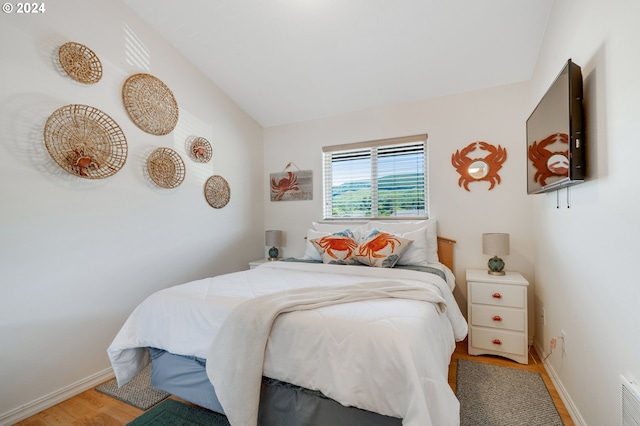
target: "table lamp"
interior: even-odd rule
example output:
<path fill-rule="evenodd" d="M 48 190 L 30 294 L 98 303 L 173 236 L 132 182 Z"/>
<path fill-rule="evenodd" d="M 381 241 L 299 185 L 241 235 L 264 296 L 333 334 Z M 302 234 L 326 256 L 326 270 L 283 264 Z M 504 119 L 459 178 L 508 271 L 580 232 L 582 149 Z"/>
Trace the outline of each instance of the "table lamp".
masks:
<path fill-rule="evenodd" d="M 510 247 L 509 234 L 503 233 L 485 233 L 482 235 L 483 239 L 483 254 L 493 256 L 488 262 L 488 274 L 497 275 L 505 275 L 504 269 L 505 263 L 499 256 L 508 255 L 510 254 Z"/>
<path fill-rule="evenodd" d="M 265 246 L 271 246 L 268 253 L 270 261 L 277 260 L 279 256 L 279 252 L 278 248 L 282 243 L 282 231 L 278 230 L 267 230 L 265 233 Z"/>

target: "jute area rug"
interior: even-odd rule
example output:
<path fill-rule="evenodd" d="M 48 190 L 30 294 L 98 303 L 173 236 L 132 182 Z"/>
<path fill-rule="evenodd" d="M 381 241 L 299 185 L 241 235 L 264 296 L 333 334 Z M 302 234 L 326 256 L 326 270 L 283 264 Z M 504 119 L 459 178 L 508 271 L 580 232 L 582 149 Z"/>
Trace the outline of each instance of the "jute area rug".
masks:
<path fill-rule="evenodd" d="M 167 393 L 150 386 L 150 374 L 151 364 L 150 364 L 128 383 L 119 389 L 115 378 L 96 387 L 95 390 L 105 394 L 143 410 L 146 410 L 162 401 L 171 395 Z"/>
<path fill-rule="evenodd" d="M 534 372 L 458 359 L 456 379 L 456 394 L 461 404 L 461 426 L 563 426 L 562 421 L 540 374 Z"/>

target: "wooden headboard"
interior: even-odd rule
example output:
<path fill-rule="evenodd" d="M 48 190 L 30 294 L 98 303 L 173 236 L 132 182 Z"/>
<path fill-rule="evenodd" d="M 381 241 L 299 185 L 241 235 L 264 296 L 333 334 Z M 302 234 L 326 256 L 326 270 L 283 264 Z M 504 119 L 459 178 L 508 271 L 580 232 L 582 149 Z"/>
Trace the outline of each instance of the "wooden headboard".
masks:
<path fill-rule="evenodd" d="M 438 255 L 439 261 L 453 271 L 453 248 L 456 241 L 454 240 L 438 236 L 437 238 L 438 248 Z"/>

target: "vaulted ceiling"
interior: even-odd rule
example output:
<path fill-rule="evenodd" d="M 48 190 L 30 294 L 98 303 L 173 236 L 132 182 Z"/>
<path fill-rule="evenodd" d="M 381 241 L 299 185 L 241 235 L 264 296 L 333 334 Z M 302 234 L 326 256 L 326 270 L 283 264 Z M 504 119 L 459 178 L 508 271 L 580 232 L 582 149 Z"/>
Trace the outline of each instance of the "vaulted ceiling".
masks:
<path fill-rule="evenodd" d="M 159 0 L 123 0 L 264 128 L 371 108 L 408 102 L 530 80 L 533 72 L 553 0 Z"/>

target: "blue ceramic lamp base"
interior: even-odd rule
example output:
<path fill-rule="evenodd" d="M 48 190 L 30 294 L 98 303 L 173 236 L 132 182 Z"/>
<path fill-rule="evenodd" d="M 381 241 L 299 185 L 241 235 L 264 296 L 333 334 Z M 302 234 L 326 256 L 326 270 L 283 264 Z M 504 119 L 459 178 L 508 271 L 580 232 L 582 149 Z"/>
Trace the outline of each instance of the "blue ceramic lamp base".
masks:
<path fill-rule="evenodd" d="M 269 259 L 271 261 L 278 260 L 279 252 L 279 250 L 275 247 L 271 247 L 268 252 L 269 256 L 268 260 Z"/>
<path fill-rule="evenodd" d="M 503 260 L 497 256 L 492 257 L 494 258 L 489 259 L 488 264 L 488 274 L 495 275 L 505 275 L 504 268 L 505 264 Z"/>

